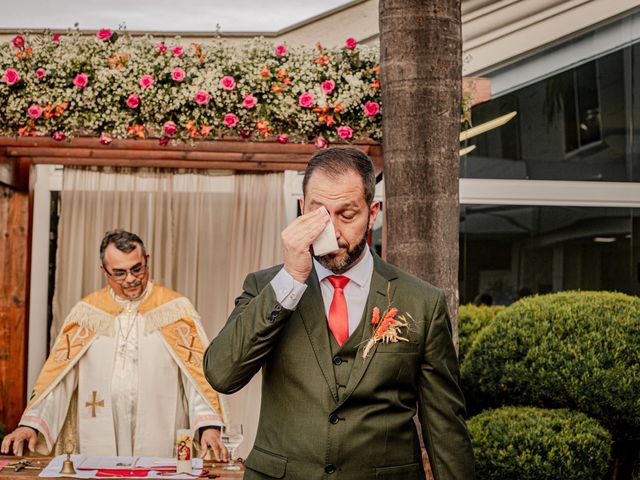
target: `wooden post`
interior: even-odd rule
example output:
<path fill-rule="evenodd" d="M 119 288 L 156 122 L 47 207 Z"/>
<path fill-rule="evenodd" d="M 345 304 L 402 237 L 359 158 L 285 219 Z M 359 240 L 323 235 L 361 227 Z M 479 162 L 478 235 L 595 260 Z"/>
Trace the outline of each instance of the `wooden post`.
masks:
<path fill-rule="evenodd" d="M 29 194 L 0 186 L 0 409 L 1 415 L 0 420 L 10 431 L 16 427 L 26 403 L 26 369 L 28 329 L 27 321 L 28 312 L 29 249 L 30 243 L 29 230 Z"/>

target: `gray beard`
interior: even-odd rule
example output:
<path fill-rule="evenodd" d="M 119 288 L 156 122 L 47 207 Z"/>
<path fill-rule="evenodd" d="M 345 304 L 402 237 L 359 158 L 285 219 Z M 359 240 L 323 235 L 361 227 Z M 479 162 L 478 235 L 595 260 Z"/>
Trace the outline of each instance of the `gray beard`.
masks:
<path fill-rule="evenodd" d="M 321 256 L 313 256 L 322 266 L 336 274 L 341 274 L 347 271 L 352 265 L 358 261 L 364 250 L 367 246 L 367 237 L 368 231 L 365 231 L 365 233 L 361 240 L 353 250 L 347 252 L 345 258 L 338 263 L 335 262 L 335 254 L 329 254 Z"/>

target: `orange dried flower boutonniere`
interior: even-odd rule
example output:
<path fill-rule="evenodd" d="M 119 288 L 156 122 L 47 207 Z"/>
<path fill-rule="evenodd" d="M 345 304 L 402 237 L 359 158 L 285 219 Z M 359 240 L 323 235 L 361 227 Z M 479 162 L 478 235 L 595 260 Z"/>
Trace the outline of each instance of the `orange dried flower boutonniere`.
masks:
<path fill-rule="evenodd" d="M 398 315 L 398 309 L 389 305 L 381 316 L 380 310 L 377 306 L 373 308 L 371 323 L 372 327 L 372 336 L 367 342 L 363 352 L 363 358 L 366 358 L 373 347 L 377 342 L 386 343 L 396 343 L 400 341 L 409 342 L 408 338 L 401 336 L 407 334 L 402 332 L 403 327 L 408 330 L 409 326 L 409 322 L 414 320 L 409 313 Z"/>

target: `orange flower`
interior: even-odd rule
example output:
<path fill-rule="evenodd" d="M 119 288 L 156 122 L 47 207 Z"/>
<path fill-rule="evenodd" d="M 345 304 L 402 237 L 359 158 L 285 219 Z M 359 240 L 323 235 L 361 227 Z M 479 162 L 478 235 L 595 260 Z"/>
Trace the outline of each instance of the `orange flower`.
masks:
<path fill-rule="evenodd" d="M 132 137 L 140 139 L 144 139 L 145 137 L 145 131 L 144 126 L 140 124 L 135 124 L 137 125 L 130 126 L 126 128 L 127 133 Z"/>
<path fill-rule="evenodd" d="M 370 87 L 371 90 L 379 90 L 380 88 L 380 80 L 376 78 Z"/>
<path fill-rule="evenodd" d="M 256 125 L 257 130 L 261 133 L 266 137 L 268 133 L 272 131 L 272 128 L 267 120 L 260 118 L 258 123 Z"/>
<path fill-rule="evenodd" d="M 376 325 L 379 323 L 380 319 L 380 311 L 378 307 L 377 306 L 373 308 L 371 324 Z"/>
<path fill-rule="evenodd" d="M 212 131 L 213 127 L 212 127 L 208 125 L 203 125 L 200 130 L 201 135 L 205 137 Z"/>
<path fill-rule="evenodd" d="M 53 114 L 57 117 L 61 115 L 67 109 L 69 105 L 68 102 L 64 102 L 60 104 L 56 104 L 55 109 L 55 114 Z"/>
<path fill-rule="evenodd" d="M 201 45 L 198 43 L 192 43 L 193 49 L 194 47 L 196 58 L 197 56 L 201 64 L 205 62 L 204 61 L 206 56 L 207 55 L 202 53 Z"/>
<path fill-rule="evenodd" d="M 45 105 L 43 110 L 44 114 L 44 117 L 47 119 L 51 118 L 54 114 L 52 112 L 52 108 L 53 108 L 51 104 L 46 104 L 48 105 Z"/>
<path fill-rule="evenodd" d="M 334 113 L 337 114 L 343 111 L 344 107 L 339 103 L 337 103 L 334 107 Z"/>
<path fill-rule="evenodd" d="M 328 64 L 331 58 L 324 54 L 321 55 L 313 59 L 313 63 L 316 63 L 322 66 Z"/>
<path fill-rule="evenodd" d="M 288 76 L 286 69 L 281 68 L 276 71 L 276 76 L 279 78 L 283 78 Z"/>
<path fill-rule="evenodd" d="M 375 65 L 373 68 L 373 72 L 377 74 L 380 74 L 380 67 L 379 65 Z"/>
<path fill-rule="evenodd" d="M 265 66 L 261 66 L 260 69 L 260 71 L 261 77 L 266 78 L 270 78 L 271 76 L 271 74 L 269 68 Z"/>
<path fill-rule="evenodd" d="M 272 84 L 271 89 L 273 93 L 280 93 L 284 91 L 284 89 L 277 84 Z"/>
<path fill-rule="evenodd" d="M 196 122 L 192 120 L 186 123 L 185 127 L 186 129 L 189 133 L 191 137 L 196 137 L 200 135 L 196 126 Z"/>

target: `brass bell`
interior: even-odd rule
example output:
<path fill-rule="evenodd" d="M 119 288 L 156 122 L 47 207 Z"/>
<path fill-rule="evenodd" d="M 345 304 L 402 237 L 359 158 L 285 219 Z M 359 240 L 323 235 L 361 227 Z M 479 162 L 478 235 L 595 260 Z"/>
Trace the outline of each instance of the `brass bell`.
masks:
<path fill-rule="evenodd" d="M 74 446 L 70 442 L 65 445 L 65 449 L 67 457 L 63 462 L 62 468 L 60 472 L 62 474 L 71 475 L 75 475 L 76 473 L 73 462 L 71 459 L 71 453 L 73 452 Z"/>

